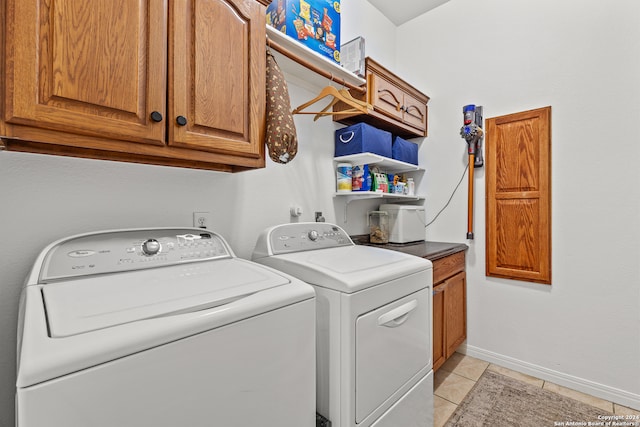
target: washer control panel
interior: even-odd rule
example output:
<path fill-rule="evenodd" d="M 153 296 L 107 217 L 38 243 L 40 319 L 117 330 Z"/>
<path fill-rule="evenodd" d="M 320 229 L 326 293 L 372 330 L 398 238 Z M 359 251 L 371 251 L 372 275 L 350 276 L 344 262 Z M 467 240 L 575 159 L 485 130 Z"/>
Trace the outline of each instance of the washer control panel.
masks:
<path fill-rule="evenodd" d="M 344 246 L 350 246 L 354 244 L 346 232 L 341 228 L 335 225 L 327 223 L 293 223 L 291 224 L 284 224 L 273 228 L 270 233 L 269 240 L 270 249 L 274 256 L 278 254 Z"/>
<path fill-rule="evenodd" d="M 52 246 L 46 254 L 40 277 L 40 283 L 55 280 L 88 275 L 110 273 L 177 264 L 187 262 L 232 257 L 233 253 L 222 237 L 205 229 L 154 229 L 101 232 L 71 237 Z"/>

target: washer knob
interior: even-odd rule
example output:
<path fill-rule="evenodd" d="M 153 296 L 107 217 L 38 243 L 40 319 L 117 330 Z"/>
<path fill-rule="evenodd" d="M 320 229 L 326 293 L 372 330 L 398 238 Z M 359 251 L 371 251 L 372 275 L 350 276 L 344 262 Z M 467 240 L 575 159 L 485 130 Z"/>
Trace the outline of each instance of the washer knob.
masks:
<path fill-rule="evenodd" d="M 310 230 L 308 234 L 308 238 L 312 241 L 316 241 L 318 239 L 319 235 L 317 231 L 315 230 Z"/>
<path fill-rule="evenodd" d="M 142 245 L 142 250 L 144 254 L 149 255 L 154 255 L 158 253 L 159 252 L 161 247 L 160 242 L 155 239 L 147 239 Z"/>

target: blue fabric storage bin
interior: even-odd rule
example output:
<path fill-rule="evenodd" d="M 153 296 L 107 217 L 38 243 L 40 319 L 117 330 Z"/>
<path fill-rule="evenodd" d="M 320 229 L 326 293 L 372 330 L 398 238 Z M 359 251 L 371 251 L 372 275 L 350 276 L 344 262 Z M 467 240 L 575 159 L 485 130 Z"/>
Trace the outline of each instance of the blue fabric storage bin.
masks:
<path fill-rule="evenodd" d="M 390 158 L 392 157 L 392 136 L 390 132 L 378 129 L 365 123 L 358 123 L 335 131 L 335 157 L 368 152 L 373 153 Z"/>
<path fill-rule="evenodd" d="M 407 141 L 397 136 L 393 138 L 392 151 L 392 158 L 396 160 L 417 165 L 418 165 L 418 145 L 409 141 Z"/>

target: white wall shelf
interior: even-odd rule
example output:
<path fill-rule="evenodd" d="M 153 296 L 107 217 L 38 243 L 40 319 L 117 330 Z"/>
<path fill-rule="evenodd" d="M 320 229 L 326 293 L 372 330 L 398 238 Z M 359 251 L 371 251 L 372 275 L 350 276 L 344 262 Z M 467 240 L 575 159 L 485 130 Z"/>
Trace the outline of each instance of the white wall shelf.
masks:
<path fill-rule="evenodd" d="M 346 199 L 347 204 L 354 200 L 372 199 L 377 198 L 382 198 L 397 199 L 403 201 L 417 201 L 424 200 L 424 197 L 404 195 L 402 194 L 388 193 L 368 191 L 354 191 L 350 192 L 338 192 L 334 193 L 334 197 L 341 197 Z"/>
<path fill-rule="evenodd" d="M 413 164 L 392 159 L 373 153 L 359 153 L 345 156 L 334 157 L 334 162 L 338 163 L 342 162 L 351 163 L 354 165 L 362 165 L 366 164 L 379 166 L 383 170 L 388 173 L 398 173 L 411 172 L 424 171 L 425 169 Z"/>
<path fill-rule="evenodd" d="M 357 87 L 364 85 L 366 81 L 358 76 L 348 71 L 338 64 L 316 52 L 289 36 L 277 30 L 271 26 L 267 24 L 267 38 L 278 46 L 272 45 L 272 51 L 282 71 L 299 79 L 318 87 L 323 87 L 330 83 L 332 80 L 339 84 L 345 83 Z M 279 52 L 279 48 L 283 48 L 284 52 Z M 318 70 L 310 70 L 314 68 Z"/>
<path fill-rule="evenodd" d="M 350 163 L 353 165 L 363 165 L 376 166 L 380 168 L 382 172 L 389 173 L 395 173 L 424 172 L 425 169 L 413 164 L 392 159 L 376 154 L 367 152 L 336 157 L 333 158 L 334 163 Z M 346 201 L 345 208 L 345 222 L 346 220 L 346 207 L 351 201 L 358 200 L 381 198 L 392 199 L 403 202 L 408 201 L 419 201 L 424 200 L 424 197 L 392 193 L 387 193 L 371 191 L 353 191 L 349 192 L 338 192 L 334 193 L 334 197 L 338 197 Z"/>

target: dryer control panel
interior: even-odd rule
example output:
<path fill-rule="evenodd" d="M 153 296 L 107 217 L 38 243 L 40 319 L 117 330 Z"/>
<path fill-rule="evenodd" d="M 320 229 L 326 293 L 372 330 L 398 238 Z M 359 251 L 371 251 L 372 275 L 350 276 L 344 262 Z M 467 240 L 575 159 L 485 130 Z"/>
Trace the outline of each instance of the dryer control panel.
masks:
<path fill-rule="evenodd" d="M 267 244 L 268 248 L 266 252 L 274 255 L 286 253 L 354 245 L 347 233 L 341 228 L 333 224 L 309 222 L 310 223 L 295 223 L 279 225 L 268 230 L 268 236 L 265 241 L 259 241 L 256 248 L 257 251 L 261 245 Z"/>
<path fill-rule="evenodd" d="M 41 283 L 62 279 L 97 274 L 111 273 L 184 263 L 188 262 L 221 258 L 229 258 L 234 256 L 230 248 L 221 236 L 203 229 L 143 229 L 100 232 L 75 236 L 55 243 L 47 249 L 39 281 Z"/>

